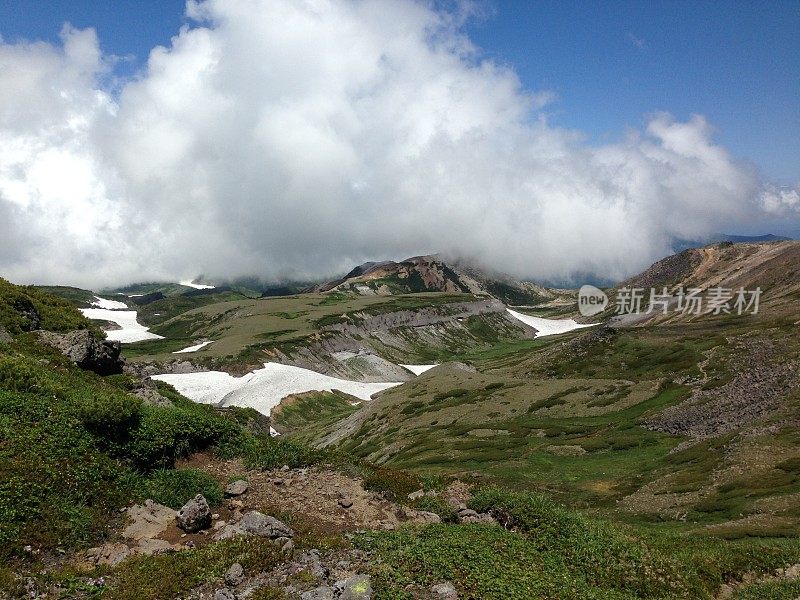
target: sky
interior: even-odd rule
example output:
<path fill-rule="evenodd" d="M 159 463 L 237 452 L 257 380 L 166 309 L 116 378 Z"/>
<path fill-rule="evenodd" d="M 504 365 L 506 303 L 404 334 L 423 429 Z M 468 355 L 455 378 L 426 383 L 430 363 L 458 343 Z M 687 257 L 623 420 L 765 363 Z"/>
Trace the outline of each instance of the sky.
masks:
<path fill-rule="evenodd" d="M 0 275 L 27 282 L 109 285 L 152 278 L 263 276 L 270 279 L 325 276 L 362 261 L 439 251 L 467 258 L 532 279 L 563 279 L 590 273 L 606 278 L 627 276 L 668 252 L 673 238 L 694 238 L 720 233 L 788 233 L 800 230 L 800 2 L 431 2 L 364 0 L 249 0 L 81 2 L 5 0 L 0 13 Z"/>

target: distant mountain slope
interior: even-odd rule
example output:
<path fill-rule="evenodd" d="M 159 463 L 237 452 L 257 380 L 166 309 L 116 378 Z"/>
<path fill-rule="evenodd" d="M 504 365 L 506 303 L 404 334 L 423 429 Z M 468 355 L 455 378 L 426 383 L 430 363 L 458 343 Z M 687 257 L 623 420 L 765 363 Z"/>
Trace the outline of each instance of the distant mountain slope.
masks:
<path fill-rule="evenodd" d="M 356 267 L 342 278 L 313 286 L 303 291 L 316 293 L 339 292 L 361 295 L 389 295 L 426 292 L 467 293 L 482 296 L 492 296 L 509 305 L 531 305 L 554 300 L 560 296 L 558 292 L 527 282 L 520 282 L 505 274 L 491 273 L 464 261 L 445 262 L 438 256 L 425 255 L 408 258 L 400 262 L 388 261 L 365 263 Z"/>
<path fill-rule="evenodd" d="M 800 314 L 800 241 L 786 241 L 751 243 L 722 242 L 695 249 L 688 249 L 658 261 L 645 271 L 622 282 L 609 292 L 611 302 L 607 312 L 613 312 L 616 294 L 620 288 L 639 288 L 644 290 L 647 299 L 652 288 L 660 292 L 665 288 L 674 295 L 681 287 L 685 290 L 696 288 L 707 290 L 719 287 L 735 290 L 742 288 L 749 291 L 761 288 L 760 307 L 771 317 Z M 684 320 L 692 317 L 671 311 L 670 322 L 677 319 Z M 648 321 L 664 320 L 662 316 L 654 313 Z"/>

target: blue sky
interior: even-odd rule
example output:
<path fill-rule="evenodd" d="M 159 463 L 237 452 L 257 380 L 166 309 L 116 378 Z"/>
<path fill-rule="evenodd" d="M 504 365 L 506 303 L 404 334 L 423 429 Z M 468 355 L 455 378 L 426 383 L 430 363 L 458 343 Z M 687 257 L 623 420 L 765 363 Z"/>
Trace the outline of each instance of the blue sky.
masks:
<path fill-rule="evenodd" d="M 599 2 L 500 0 L 483 4 L 484 17 L 472 20 L 468 28 L 471 38 L 494 60 L 514 67 L 527 89 L 554 89 L 559 101 L 549 109 L 552 124 L 583 130 L 594 144 L 620 139 L 627 127 L 640 129 L 647 115 L 657 111 L 669 111 L 681 120 L 700 112 L 717 127 L 718 140 L 739 158 L 754 163 L 766 179 L 781 184 L 795 184 L 800 176 L 800 1 L 735 2 L 657 2 L 629 1 Z M 7 42 L 18 38 L 55 40 L 63 22 L 97 29 L 104 51 L 132 58 L 119 69 L 129 73 L 145 62 L 151 47 L 167 43 L 184 22 L 182 0 L 118 0 L 111 2 L 72 0 L 6 0 L 0 4 L 0 33 Z"/>

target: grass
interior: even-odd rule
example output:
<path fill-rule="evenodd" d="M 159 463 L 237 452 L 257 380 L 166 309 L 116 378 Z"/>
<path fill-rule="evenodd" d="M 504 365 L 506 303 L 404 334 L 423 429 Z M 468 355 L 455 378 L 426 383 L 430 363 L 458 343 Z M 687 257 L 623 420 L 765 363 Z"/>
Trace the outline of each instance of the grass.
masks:
<path fill-rule="evenodd" d="M 144 486 L 144 493 L 148 498 L 177 510 L 197 494 L 202 494 L 212 507 L 221 504 L 224 498 L 223 491 L 219 483 L 210 475 L 200 469 L 162 469 L 154 472 L 149 476 Z"/>

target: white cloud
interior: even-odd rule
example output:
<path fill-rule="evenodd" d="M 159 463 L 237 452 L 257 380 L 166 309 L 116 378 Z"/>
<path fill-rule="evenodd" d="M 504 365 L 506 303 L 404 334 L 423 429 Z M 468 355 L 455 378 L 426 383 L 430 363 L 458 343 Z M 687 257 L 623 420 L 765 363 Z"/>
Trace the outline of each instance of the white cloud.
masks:
<path fill-rule="evenodd" d="M 186 5 L 194 24 L 177 32 L 170 46 L 152 50 L 146 70 L 111 93 L 103 87 L 113 61 L 101 53 L 93 30 L 63 29 L 63 44 L 0 44 L 0 274 L 15 280 L 98 286 L 152 278 L 225 277 L 252 274 L 270 277 L 327 275 L 360 261 L 442 251 L 479 260 L 523 277 L 558 278 L 589 271 L 613 278 L 627 275 L 666 253 L 671 237 L 696 237 L 753 221 L 772 208 L 756 175 L 713 142 L 711 127 L 700 115 L 682 123 L 665 114 L 654 114 L 645 130 L 613 145 L 588 146 L 580 133 L 551 126 L 539 110 L 557 100 L 550 90 L 524 91 L 514 71 L 484 59 L 461 30 L 469 8 L 446 14 L 411 1 L 259 0 L 210 0 Z"/>

